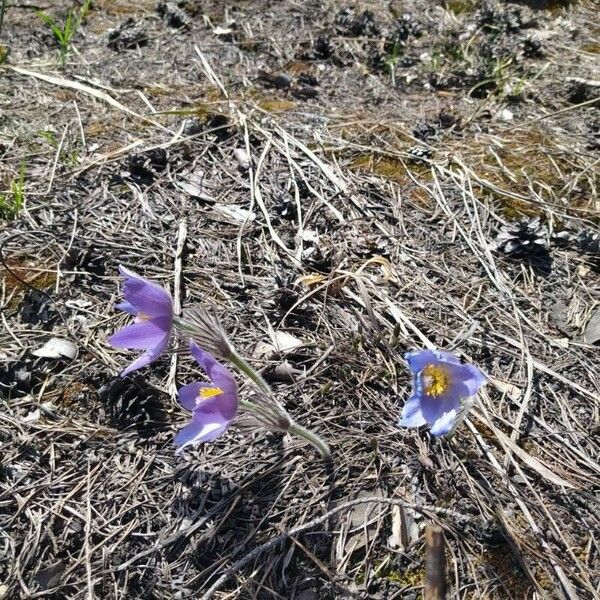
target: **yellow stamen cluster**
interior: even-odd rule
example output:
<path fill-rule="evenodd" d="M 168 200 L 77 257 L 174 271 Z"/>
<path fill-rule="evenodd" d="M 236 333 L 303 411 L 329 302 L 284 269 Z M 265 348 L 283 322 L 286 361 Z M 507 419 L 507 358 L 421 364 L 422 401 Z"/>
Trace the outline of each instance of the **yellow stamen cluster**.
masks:
<path fill-rule="evenodd" d="M 450 376 L 446 369 L 440 365 L 430 364 L 422 370 L 423 376 L 424 390 L 427 395 L 435 397 L 440 396 L 447 392 L 450 386 Z"/>
<path fill-rule="evenodd" d="M 220 395 L 223 393 L 223 390 L 217 387 L 208 387 L 199 389 L 199 399 L 206 399 Z"/>

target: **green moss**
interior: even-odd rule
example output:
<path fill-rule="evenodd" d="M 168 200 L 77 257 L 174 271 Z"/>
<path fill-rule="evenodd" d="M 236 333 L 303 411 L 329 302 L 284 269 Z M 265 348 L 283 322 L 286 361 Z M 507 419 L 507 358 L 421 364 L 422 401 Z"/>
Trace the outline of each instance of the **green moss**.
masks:
<path fill-rule="evenodd" d="M 474 0 L 446 0 L 445 5 L 446 10 L 450 11 L 456 15 L 463 14 L 473 13 L 477 6 L 477 2 Z"/>
<path fill-rule="evenodd" d="M 266 112 L 275 113 L 283 112 L 291 110 L 295 108 L 296 104 L 292 101 L 284 99 L 265 99 L 258 103 L 259 107 Z"/>
<path fill-rule="evenodd" d="M 3 45 L 0 45 L 0 64 L 2 64 L 8 57 L 10 51 L 8 47 Z"/>
<path fill-rule="evenodd" d="M 56 282 L 56 272 L 46 269 L 43 265 L 39 265 L 34 262 L 22 259 L 18 260 L 7 261 L 10 272 L 0 266 L 0 275 L 3 279 L 7 295 L 13 294 L 12 298 L 7 307 L 9 309 L 16 309 L 19 305 L 23 295 L 27 288 L 21 281 L 21 280 L 26 282 L 38 289 L 45 290 L 51 288 Z"/>
<path fill-rule="evenodd" d="M 529 598 L 534 588 L 532 584 L 508 545 L 502 545 L 497 548 L 490 549 L 475 559 L 487 569 L 493 570 L 499 581 L 501 581 L 506 589 L 510 590 L 514 598 Z"/>
<path fill-rule="evenodd" d="M 543 209 L 538 205 L 514 198 L 510 198 L 502 195 L 494 195 L 494 202 L 498 205 L 500 213 L 506 218 L 510 220 L 519 220 L 525 217 L 534 217 L 543 215 Z"/>
<path fill-rule="evenodd" d="M 407 177 L 407 169 L 404 162 L 398 159 L 392 157 L 380 156 L 373 154 L 363 154 L 355 157 L 350 164 L 350 168 L 359 171 L 366 172 L 380 176 L 384 178 L 396 181 L 405 181 Z"/>
<path fill-rule="evenodd" d="M 588 157 L 566 152 L 553 135 L 542 128 L 514 131 L 510 136 L 490 144 L 488 137 L 476 138 L 469 141 L 456 141 L 455 151 L 461 162 L 467 165 L 482 183 L 475 186 L 478 194 L 488 198 L 498 211 L 505 217 L 512 220 L 524 217 L 543 216 L 548 208 L 544 203 L 536 200 L 536 196 L 548 202 L 550 207 L 559 204 L 562 210 L 566 208 L 585 214 L 588 219 L 596 209 Z M 553 194 L 564 189 L 569 191 L 559 199 Z M 521 195 L 524 199 L 510 197 L 506 192 Z M 570 185 L 579 172 L 577 187 Z"/>
<path fill-rule="evenodd" d="M 384 560 L 375 567 L 374 574 L 377 579 L 384 579 L 402 588 L 413 588 L 422 586 L 425 578 L 425 571 L 424 567 L 416 567 L 401 571 L 392 567 L 389 560 Z M 365 583 L 366 575 L 365 569 L 361 569 L 354 578 L 356 585 L 362 585 Z"/>
<path fill-rule="evenodd" d="M 581 49 L 582 51 L 593 54 L 600 54 L 600 42 L 594 41 L 582 45 Z"/>

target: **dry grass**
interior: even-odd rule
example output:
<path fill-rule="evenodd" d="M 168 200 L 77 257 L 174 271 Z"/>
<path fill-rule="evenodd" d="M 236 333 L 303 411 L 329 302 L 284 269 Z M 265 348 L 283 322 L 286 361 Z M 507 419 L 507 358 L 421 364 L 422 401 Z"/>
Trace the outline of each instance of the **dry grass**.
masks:
<path fill-rule="evenodd" d="M 592 121 L 597 106 L 540 99 L 579 59 L 579 46 L 567 53 L 560 31 L 547 45 L 553 67 L 536 80 L 539 102 L 518 105 L 510 125 L 493 118 L 505 106 L 503 98 L 471 99 L 452 91 L 452 109 L 460 116 L 455 127 L 422 141 L 412 132 L 419 120 L 435 120 L 450 96 L 421 87 L 392 89 L 388 74 L 364 74 L 365 41 L 334 34 L 339 63 L 306 59 L 307 40 L 318 35 L 340 6 L 334 1 L 305 15 L 304 29 L 289 36 L 291 7 L 238 2 L 244 35 L 273 50 L 251 52 L 211 32 L 227 25 L 220 4 L 205 7 L 211 23 L 195 21 L 187 32 L 167 31 L 150 6 L 131 13 L 151 32 L 149 48 L 113 53 L 99 36 L 79 39 L 67 70 L 57 73 L 48 50 L 38 62 L 26 59 L 25 50 L 41 53 L 25 22 L 11 33 L 13 63 L 1 71 L 0 95 L 10 98 L 10 122 L 2 121 L 1 186 L 26 163 L 26 208 L 16 221 L 3 223 L 2 255 L 11 272 L 3 270 L 0 300 L 0 597 L 9 598 L 299 598 L 391 598 L 418 597 L 423 583 L 423 525 L 432 519 L 447 532 L 450 592 L 454 598 L 596 598 L 598 591 L 598 513 L 593 494 L 600 484 L 597 431 L 600 414 L 597 348 L 580 337 L 599 302 L 598 266 L 593 256 L 549 244 L 550 271 L 500 255 L 492 248 L 500 227 L 520 214 L 538 214 L 551 230 L 593 228 L 598 221 L 597 157 L 582 121 Z M 183 267 L 177 292 L 183 305 L 212 304 L 238 347 L 263 372 L 297 421 L 319 432 L 333 446 L 333 461 L 324 463 L 296 439 L 235 428 L 217 442 L 174 457 L 173 434 L 186 418 L 173 396 L 174 385 L 190 381 L 193 365 L 181 354 L 122 382 L 116 375 L 129 358 L 108 348 L 105 338 L 125 321 L 111 308 L 117 299 L 117 264 L 125 264 L 168 286 L 178 281 L 177 260 Z M 479 365 L 492 380 L 453 439 L 439 439 L 394 425 L 411 386 L 402 355 L 412 347 L 447 347 Z M 299 78 L 304 62 L 322 64 L 318 97 L 303 100 L 295 83 L 288 93 L 259 86 L 257 70 L 283 68 Z M 36 358 L 32 353 L 51 336 L 73 339 L 80 353 L 73 361 Z M 284 330 L 303 341 L 300 349 L 265 359 L 256 349 L 274 330 Z M 113 28 L 125 16 L 120 3 L 96 3 L 95 24 Z M 115 103 L 74 84 L 67 88 L 8 68 L 17 65 L 108 93 Z M 453 3 L 455 19 L 472 19 L 471 2 Z M 406 526 L 402 548 L 391 539 L 401 517 Z M 409 151 L 414 144 L 431 149 L 430 158 L 416 159 Z M 567 14 L 574 23 L 588 14 L 584 3 Z M 25 293 L 20 278 L 52 296 Z M 248 169 L 240 160 L 240 149 L 252 159 Z M 583 76 L 598 79 L 590 61 Z M 439 15 L 432 2 L 425 16 Z"/>

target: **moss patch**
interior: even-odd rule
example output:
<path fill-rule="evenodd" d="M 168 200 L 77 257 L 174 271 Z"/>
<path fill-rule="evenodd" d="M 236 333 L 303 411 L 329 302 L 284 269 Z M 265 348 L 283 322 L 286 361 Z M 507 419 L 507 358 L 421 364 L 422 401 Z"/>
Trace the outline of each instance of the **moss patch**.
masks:
<path fill-rule="evenodd" d="M 496 548 L 490 549 L 480 556 L 478 561 L 486 568 L 493 570 L 506 589 L 509 590 L 513 598 L 529 598 L 534 588 L 526 574 L 522 569 L 518 561 L 508 547 L 504 546 Z"/>
<path fill-rule="evenodd" d="M 352 170 L 373 174 L 389 180 L 407 184 L 413 184 L 413 180 L 409 177 L 409 173 L 415 178 L 427 182 L 431 181 L 431 176 L 428 164 L 420 162 L 415 162 L 388 156 L 382 156 L 375 153 L 367 153 L 358 155 L 351 159 L 349 167 Z"/>
<path fill-rule="evenodd" d="M 467 144 L 462 141 L 460 147 L 456 145 L 456 154 L 460 156 L 462 161 L 472 169 L 475 176 L 497 188 L 497 192 L 484 185 L 478 186 L 480 194 L 488 195 L 499 211 L 507 218 L 516 219 L 526 216 L 542 216 L 545 212 L 544 201 L 556 208 L 557 203 L 567 201 L 569 208 L 579 209 L 590 217 L 595 210 L 591 179 L 586 176 L 579 177 L 573 186 L 573 173 L 586 173 L 585 159 L 558 147 L 549 134 L 541 130 L 519 130 L 509 134 L 498 143 L 490 144 L 488 139 L 476 139 Z M 501 191 L 515 193 L 531 200 L 512 198 Z"/>
<path fill-rule="evenodd" d="M 425 568 L 420 565 L 412 565 L 404 571 L 398 569 L 392 566 L 389 560 L 384 560 L 377 565 L 374 570 L 374 574 L 377 579 L 384 579 L 402 588 L 413 588 L 422 587 L 425 576 Z M 366 574 L 362 568 L 355 577 L 355 582 L 359 585 L 365 584 Z"/>
<path fill-rule="evenodd" d="M 8 296 L 13 295 L 7 306 L 10 310 L 18 307 L 21 301 L 23 294 L 28 288 L 21 282 L 23 281 L 38 289 L 45 290 L 51 288 L 56 282 L 56 273 L 32 262 L 24 260 L 18 260 L 14 261 L 6 261 L 10 271 L 8 271 L 0 264 L 0 271 L 6 290 Z"/>
<path fill-rule="evenodd" d="M 296 107 L 296 103 L 292 101 L 284 99 L 273 99 L 269 100 L 264 100 L 258 103 L 258 107 L 267 112 L 274 113 L 285 112 L 293 109 Z"/>
<path fill-rule="evenodd" d="M 445 8 L 449 11 L 456 15 L 472 13 L 477 7 L 477 3 L 473 0 L 446 0 L 445 4 Z"/>

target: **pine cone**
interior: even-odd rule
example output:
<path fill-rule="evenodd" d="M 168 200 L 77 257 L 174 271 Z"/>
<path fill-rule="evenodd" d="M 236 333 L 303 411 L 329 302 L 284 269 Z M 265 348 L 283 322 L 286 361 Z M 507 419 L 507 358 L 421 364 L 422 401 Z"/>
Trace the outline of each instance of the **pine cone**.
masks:
<path fill-rule="evenodd" d="M 576 239 L 579 250 L 586 253 L 593 254 L 600 254 L 600 234 L 596 232 L 588 231 L 584 230 L 578 234 Z"/>
<path fill-rule="evenodd" d="M 405 45 L 410 37 L 419 37 L 423 34 L 424 30 L 423 26 L 414 19 L 411 14 L 405 13 L 396 21 L 395 26 L 388 44 L 391 48 L 394 44 Z"/>
<path fill-rule="evenodd" d="M 356 18 L 352 24 L 351 29 L 352 34 L 358 37 L 361 36 L 374 38 L 380 36 L 381 30 L 375 19 L 373 11 L 365 10 L 360 16 Z"/>
<path fill-rule="evenodd" d="M 161 1 L 157 7 L 158 14 L 164 19 L 168 26 L 175 28 L 180 28 L 187 27 L 189 23 L 189 18 L 185 11 L 180 8 L 176 4 L 169 2 Z"/>
<path fill-rule="evenodd" d="M 322 59 L 326 60 L 330 58 L 334 53 L 334 48 L 331 41 L 327 38 L 323 36 L 316 37 L 314 44 L 314 48 L 313 48 L 316 59 Z"/>
<path fill-rule="evenodd" d="M 548 247 L 548 233 L 546 227 L 540 223 L 540 219 L 537 217 L 532 219 L 523 219 L 519 222 L 502 227 L 496 239 L 496 249 L 514 257 L 522 257 L 538 255 L 547 251 Z"/>
<path fill-rule="evenodd" d="M 147 384 L 143 376 L 139 374 L 129 378 L 117 378 L 107 383 L 98 390 L 99 397 L 108 410 L 110 421 L 115 428 L 121 430 L 134 429 L 142 435 L 151 435 L 164 428 L 167 421 L 165 411 L 158 392 Z"/>
<path fill-rule="evenodd" d="M 118 28 L 111 30 L 108 35 L 108 47 L 116 51 L 144 46 L 148 44 L 148 37 L 146 31 L 142 26 L 137 24 L 133 18 L 129 18 L 118 26 Z"/>
<path fill-rule="evenodd" d="M 583 230 L 576 234 L 568 230 L 563 230 L 553 236 L 552 240 L 554 244 L 560 247 L 570 247 L 579 250 L 580 252 L 592 254 L 600 254 L 600 233 L 587 230 Z"/>

